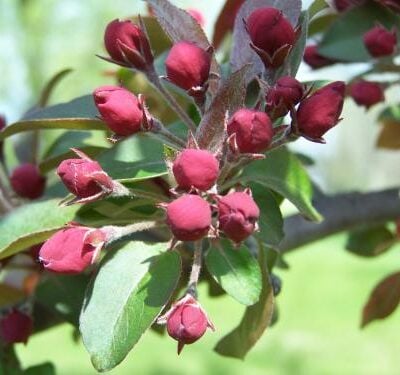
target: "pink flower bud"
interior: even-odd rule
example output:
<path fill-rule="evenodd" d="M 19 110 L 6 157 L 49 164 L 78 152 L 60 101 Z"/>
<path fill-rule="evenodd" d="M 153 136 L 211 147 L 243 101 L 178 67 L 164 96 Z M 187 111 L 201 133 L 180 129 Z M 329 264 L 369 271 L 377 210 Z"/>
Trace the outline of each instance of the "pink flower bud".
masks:
<path fill-rule="evenodd" d="M 240 243 L 253 233 L 257 227 L 257 223 L 260 213 L 258 206 L 252 198 L 247 192 L 234 192 L 222 197 L 218 199 L 218 207 L 219 229 L 223 231 L 227 237 L 237 243 Z"/>
<path fill-rule="evenodd" d="M 352 84 L 350 88 L 350 95 L 359 106 L 365 106 L 368 110 L 372 106 L 376 104 L 385 100 L 384 91 L 382 87 L 379 83 L 365 81 L 361 80 Z"/>
<path fill-rule="evenodd" d="M 121 87 L 113 86 L 103 86 L 96 89 L 93 94 L 95 104 L 101 115 L 102 119 L 115 134 L 121 136 L 128 136 L 140 131 L 144 115 L 143 113 L 143 109 L 137 97 L 129 91 Z"/>
<path fill-rule="evenodd" d="M 279 78 L 274 87 L 269 90 L 266 97 L 266 108 L 267 112 L 271 114 L 273 118 L 277 118 L 286 115 L 290 108 L 293 107 L 300 102 L 304 94 L 304 86 L 298 81 L 294 78 L 289 76 L 286 76 Z"/>
<path fill-rule="evenodd" d="M 80 158 L 74 159 L 68 159 L 61 162 L 57 169 L 57 173 L 68 190 L 78 198 L 79 198 L 78 203 L 93 201 L 110 194 L 114 191 L 114 182 L 102 168 L 99 163 L 91 159 L 81 151 L 73 149 Z"/>
<path fill-rule="evenodd" d="M 211 225 L 211 208 L 207 201 L 196 195 L 186 194 L 168 204 L 167 209 L 167 223 L 176 239 L 183 241 L 195 241 L 200 239 L 208 233 Z"/>
<path fill-rule="evenodd" d="M 205 25 L 205 20 L 204 16 L 199 10 L 191 8 L 186 10 L 200 25 L 200 26 L 204 27 Z"/>
<path fill-rule="evenodd" d="M 46 269 L 54 272 L 63 273 L 68 273 L 72 274 L 81 272 L 94 262 L 98 254 L 101 250 L 106 240 L 106 234 L 100 230 L 86 227 L 73 225 L 61 230 L 57 232 L 44 243 L 39 252 L 39 260 Z"/>
<path fill-rule="evenodd" d="M 170 81 L 182 89 L 187 90 L 201 89 L 205 84 L 209 76 L 211 61 L 211 54 L 194 44 L 186 41 L 182 41 L 173 45 L 165 61 L 167 76 Z"/>
<path fill-rule="evenodd" d="M 16 309 L 14 309 L 5 316 L 1 318 L 0 325 L 0 334 L 2 339 L 6 344 L 21 343 L 26 343 L 28 339 L 32 332 L 33 327 L 33 323 L 32 318 L 28 315 Z"/>
<path fill-rule="evenodd" d="M 314 93 L 309 97 L 302 101 L 297 111 L 297 124 L 300 134 L 312 140 L 320 140 L 325 133 L 339 122 L 343 106 L 345 91 L 345 86 L 344 82 L 336 81 L 321 88 Z"/>
<path fill-rule="evenodd" d="M 397 44 L 397 37 L 395 29 L 391 31 L 387 30 L 384 26 L 378 25 L 366 32 L 363 37 L 364 44 L 371 56 L 376 57 L 380 57 L 392 55 L 395 52 Z"/>
<path fill-rule="evenodd" d="M 125 66 L 131 66 L 139 70 L 144 70 L 147 66 L 153 62 L 153 57 L 147 37 L 140 27 L 128 20 L 126 21 L 121 21 L 117 19 L 108 24 L 105 31 L 104 38 L 105 48 L 115 63 Z"/>
<path fill-rule="evenodd" d="M 206 150 L 190 149 L 185 149 L 178 155 L 173 164 L 173 173 L 178 184 L 178 187 L 185 190 L 189 190 L 193 187 L 202 191 L 206 191 L 214 185 L 217 179 L 219 172 L 219 163 L 213 154 Z"/>
<path fill-rule="evenodd" d="M 235 135 L 236 143 L 240 152 L 245 153 L 257 153 L 265 151 L 270 144 L 273 136 L 273 130 L 271 121 L 267 114 L 259 111 L 243 108 L 234 113 L 234 114 L 229 121 L 227 127 L 227 132 L 229 136 Z"/>
<path fill-rule="evenodd" d="M 318 46 L 316 45 L 310 45 L 305 48 L 305 49 L 303 58 L 307 65 L 308 65 L 313 69 L 318 69 L 324 67 L 329 66 L 337 62 L 331 59 L 330 59 L 323 56 L 318 53 Z"/>
<path fill-rule="evenodd" d="M 163 316 L 158 319 L 159 324 L 167 324 L 167 331 L 169 335 L 178 342 L 178 355 L 183 350 L 184 345 L 193 343 L 202 337 L 208 328 L 214 330 L 214 326 L 210 321 L 207 315 L 195 298 L 188 294 L 173 305 L 169 311 Z"/>
<path fill-rule="evenodd" d="M 35 199 L 41 197 L 43 193 L 45 188 L 46 180 L 40 173 L 39 169 L 35 164 L 26 163 L 17 167 L 12 173 L 10 177 L 10 182 L 13 189 L 20 197 L 31 199 Z"/>
<path fill-rule="evenodd" d="M 257 8 L 251 13 L 246 22 L 248 32 L 252 43 L 252 47 L 259 55 L 266 67 L 272 68 L 276 68 L 282 65 L 296 40 L 296 32 L 291 24 L 285 17 L 281 11 L 272 7 Z"/>

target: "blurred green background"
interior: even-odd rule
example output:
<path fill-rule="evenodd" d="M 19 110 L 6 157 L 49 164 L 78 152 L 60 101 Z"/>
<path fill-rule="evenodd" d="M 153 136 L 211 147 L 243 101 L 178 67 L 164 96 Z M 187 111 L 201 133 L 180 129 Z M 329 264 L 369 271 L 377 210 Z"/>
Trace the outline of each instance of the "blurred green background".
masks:
<path fill-rule="evenodd" d="M 399 313 L 384 322 L 374 323 L 363 331 L 359 330 L 361 309 L 374 285 L 387 274 L 398 269 L 400 259 L 398 246 L 377 259 L 369 260 L 354 257 L 343 250 L 346 237 L 339 235 L 298 250 L 286 258 L 291 267 L 286 271 L 277 271 L 283 282 L 283 291 L 277 299 L 281 313 L 279 323 L 267 332 L 244 362 L 220 357 L 212 352 L 213 347 L 221 336 L 229 331 L 240 319 L 243 308 L 228 297 L 210 300 L 203 289 L 201 300 L 217 327 L 217 333 L 208 332 L 199 343 L 186 347 L 181 356 L 177 358 L 175 342 L 149 331 L 124 363 L 111 373 L 116 374 L 247 374 L 377 374 L 384 375 L 398 374 L 400 344 L 396 327 L 400 322 Z M 56 88 L 52 101 L 58 102 L 91 92 L 97 86 L 113 82 L 106 72 L 114 67 L 94 57 L 96 53 L 103 53 L 102 40 L 104 27 L 111 19 L 127 17 L 145 9 L 143 1 L 137 0 L 0 0 L 0 69 L 2 76 L 0 83 L 0 111 L 12 122 L 34 103 L 41 88 L 52 75 L 64 68 L 73 68 L 74 72 Z M 375 119 L 382 107 L 378 106 L 368 113 L 347 100 L 344 115 L 345 120 L 327 136 L 328 145 L 324 146 L 298 141 L 294 148 L 316 158 L 316 164 L 310 171 L 314 179 L 324 191 L 332 193 L 340 191 L 359 190 L 363 191 L 400 185 L 400 175 L 392 172 L 398 170 L 400 153 L 374 149 L 378 129 Z M 84 348 L 72 341 L 72 327 L 65 325 L 32 338 L 27 346 L 19 345 L 18 352 L 25 367 L 51 359 L 56 365 L 58 374 L 65 375 L 95 374 Z M 323 79 L 346 79 L 366 68 L 362 63 L 352 68 L 341 66 L 323 69 L 316 73 L 302 66 L 298 75 L 301 80 Z M 197 7 L 206 15 L 206 30 L 210 36 L 213 23 L 222 5 L 223 0 L 179 1 L 174 4 L 184 7 Z M 399 101 L 400 93 L 398 89 L 388 92 L 389 101 Z"/>

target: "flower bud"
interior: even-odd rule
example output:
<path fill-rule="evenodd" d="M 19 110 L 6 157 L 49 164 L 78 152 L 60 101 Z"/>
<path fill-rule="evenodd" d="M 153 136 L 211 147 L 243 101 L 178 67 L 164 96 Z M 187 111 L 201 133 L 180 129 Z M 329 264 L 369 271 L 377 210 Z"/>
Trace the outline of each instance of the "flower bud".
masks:
<path fill-rule="evenodd" d="M 365 81 L 361 80 L 352 84 L 350 88 L 350 95 L 359 106 L 365 106 L 367 110 L 372 106 L 376 104 L 385 100 L 384 91 L 382 87 L 379 83 Z"/>
<path fill-rule="evenodd" d="M 257 223 L 260 213 L 258 206 L 252 198 L 247 192 L 234 192 L 222 197 L 218 198 L 218 209 L 219 229 L 223 231 L 227 237 L 237 243 L 244 241 L 248 237 L 257 229 Z"/>
<path fill-rule="evenodd" d="M 204 16 L 199 10 L 192 8 L 186 10 L 199 24 L 200 26 L 204 27 L 205 25 L 205 20 Z"/>
<path fill-rule="evenodd" d="M 391 31 L 387 30 L 384 26 L 378 25 L 366 32 L 363 37 L 364 44 L 371 56 L 376 57 L 382 57 L 391 55 L 395 52 L 397 44 L 397 37 L 395 29 Z"/>
<path fill-rule="evenodd" d="M 55 272 L 75 274 L 83 271 L 94 262 L 105 243 L 106 239 L 106 234 L 100 230 L 76 225 L 72 225 L 57 232 L 44 243 L 39 252 L 39 260 L 45 269 Z"/>
<path fill-rule="evenodd" d="M 361 4 L 364 0 L 334 0 L 334 5 L 337 11 L 339 12 L 343 12 L 353 7 Z"/>
<path fill-rule="evenodd" d="M 245 153 L 259 153 L 265 151 L 270 144 L 273 136 L 273 130 L 271 121 L 266 113 L 250 109 L 243 108 L 235 112 L 229 121 L 227 127 L 227 132 L 229 136 L 235 135 L 235 141 L 240 152 Z"/>
<path fill-rule="evenodd" d="M 13 189 L 20 197 L 31 199 L 36 199 L 42 196 L 45 188 L 46 180 L 40 173 L 39 168 L 35 165 L 30 163 L 26 163 L 17 167 L 12 173 L 10 177 L 10 182 Z"/>
<path fill-rule="evenodd" d="M 211 225 L 211 208 L 207 201 L 196 195 L 186 194 L 168 204 L 167 209 L 167 223 L 176 239 L 183 241 L 195 241 L 200 239 L 208 233 Z"/>
<path fill-rule="evenodd" d="M 266 67 L 271 68 L 276 68 L 282 65 L 296 40 L 296 32 L 290 22 L 286 19 L 281 10 L 271 7 L 257 8 L 251 13 L 246 22 L 247 29 L 252 43 L 251 46 L 255 51 L 259 55 Z"/>
<path fill-rule="evenodd" d="M 178 355 L 183 350 L 184 345 L 193 343 L 202 337 L 208 328 L 214 330 L 214 326 L 210 321 L 207 315 L 195 298 L 188 294 L 173 305 L 169 311 L 163 316 L 158 319 L 158 323 L 162 324 L 166 324 L 168 334 L 178 342 Z"/>
<path fill-rule="evenodd" d="M 33 330 L 33 323 L 32 318 L 28 315 L 14 308 L 11 312 L 1 318 L 0 325 L 0 335 L 5 344 L 22 343 L 26 343 Z"/>
<path fill-rule="evenodd" d="M 211 61 L 211 54 L 194 44 L 186 41 L 182 41 L 173 45 L 169 53 L 165 62 L 166 67 L 167 77 L 172 83 L 185 90 L 198 90 L 203 88 L 209 76 Z"/>
<path fill-rule="evenodd" d="M 80 158 L 74 159 L 67 159 L 61 162 L 57 169 L 57 173 L 68 190 L 78 198 L 74 203 L 80 203 L 94 201 L 110 194 L 115 190 L 115 183 L 101 167 L 99 163 L 91 159 L 81 151 L 73 149 Z"/>
<path fill-rule="evenodd" d="M 178 184 L 178 187 L 185 190 L 190 190 L 192 187 L 203 191 L 209 190 L 215 183 L 217 179 L 219 171 L 219 163 L 213 154 L 206 150 L 190 149 L 185 149 L 178 155 L 173 164 L 173 173 Z"/>
<path fill-rule="evenodd" d="M 113 86 L 103 86 L 96 89 L 93 94 L 95 104 L 101 115 L 102 119 L 115 134 L 119 136 L 128 136 L 136 133 L 140 131 L 144 116 L 142 107 L 137 97 L 129 91 L 121 87 Z"/>
<path fill-rule="evenodd" d="M 294 78 L 289 76 L 286 76 L 279 78 L 274 87 L 269 90 L 266 97 L 266 110 L 273 118 L 277 118 L 286 115 L 290 108 L 298 104 L 302 98 L 304 94 L 304 86 L 298 81 Z"/>
<path fill-rule="evenodd" d="M 143 31 L 140 27 L 128 20 L 126 21 L 121 21 L 117 19 L 108 24 L 105 31 L 104 38 L 105 48 L 114 62 L 120 65 L 127 66 L 131 66 L 139 70 L 145 70 L 146 66 L 152 64 L 153 60 L 153 56 L 151 50 L 148 39 Z"/>
<path fill-rule="evenodd" d="M 318 46 L 316 45 L 310 45 L 305 48 L 305 49 L 303 58 L 306 64 L 310 66 L 313 69 L 318 69 L 324 67 L 329 66 L 337 62 L 333 60 L 323 56 L 318 53 Z"/>
<path fill-rule="evenodd" d="M 301 135 L 312 140 L 321 141 L 323 135 L 340 121 L 340 116 L 343 106 L 345 91 L 345 84 L 340 81 L 336 81 L 321 88 L 314 93 L 309 97 L 302 101 L 297 111 L 297 126 Z"/>

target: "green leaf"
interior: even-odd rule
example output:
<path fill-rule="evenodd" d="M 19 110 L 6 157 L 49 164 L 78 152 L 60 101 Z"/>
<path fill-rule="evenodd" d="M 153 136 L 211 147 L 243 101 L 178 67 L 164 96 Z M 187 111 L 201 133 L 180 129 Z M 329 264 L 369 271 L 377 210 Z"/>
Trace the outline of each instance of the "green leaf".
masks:
<path fill-rule="evenodd" d="M 84 274 L 78 275 L 51 275 L 42 282 L 38 287 L 35 293 L 35 298 L 38 303 L 57 315 L 64 320 L 76 326 L 79 324 L 79 315 L 84 299 L 85 291 L 89 281 L 89 276 Z"/>
<path fill-rule="evenodd" d="M 227 240 L 221 240 L 219 244 L 212 246 L 208 252 L 205 260 L 208 270 L 213 277 L 229 295 L 242 304 L 250 306 L 255 304 L 259 299 L 261 291 L 261 271 L 256 259 L 251 254 L 248 248 L 244 245 L 237 249 L 233 246 L 231 242 Z"/>
<path fill-rule="evenodd" d="M 24 250 L 33 245 L 41 243 L 50 237 L 55 231 L 59 229 L 65 224 L 73 220 L 79 208 L 78 205 L 60 208 L 58 204 L 60 200 L 56 200 L 41 201 L 27 204 L 15 209 L 0 220 L 0 233 L 3 233 L 0 237 L 0 259 L 2 259 Z"/>
<path fill-rule="evenodd" d="M 38 105 L 40 107 L 46 107 L 52 94 L 55 88 L 65 76 L 72 72 L 72 69 L 68 68 L 62 70 L 53 76 L 47 83 L 43 89 L 40 97 Z"/>
<path fill-rule="evenodd" d="M 231 184 L 256 182 L 270 189 L 279 193 L 293 203 L 303 215 L 314 221 L 320 221 L 322 218 L 312 205 L 312 201 L 313 191 L 311 182 L 306 171 L 298 160 L 297 157 L 286 149 L 281 148 L 267 154 L 265 159 L 255 161 L 245 168 L 242 175 L 237 179 L 231 181 Z"/>
<path fill-rule="evenodd" d="M 290 53 L 287 59 L 288 75 L 295 77 L 298 70 L 303 59 L 304 51 L 306 45 L 308 33 L 308 29 L 309 17 L 307 11 L 303 11 L 300 16 L 299 20 L 299 24 L 301 28 L 301 34 L 293 48 Z"/>
<path fill-rule="evenodd" d="M 262 273 L 262 290 L 259 301 L 253 306 L 247 307 L 244 315 L 238 327 L 225 336 L 219 341 L 214 349 L 216 352 L 224 356 L 244 359 L 249 350 L 253 347 L 270 323 L 274 312 L 274 298 L 269 276 L 267 270 L 265 250 L 260 243 L 259 252 L 259 262 Z"/>
<path fill-rule="evenodd" d="M 97 159 L 107 173 L 114 179 L 120 180 L 122 182 L 134 182 L 149 179 L 167 174 L 167 169 L 163 159 L 164 155 L 163 145 L 158 141 L 151 138 L 145 135 L 136 135 L 120 142 L 119 142 L 111 149 L 104 152 Z"/>
<path fill-rule="evenodd" d="M 106 371 L 112 369 L 121 362 L 147 329 L 151 326 L 168 301 L 178 282 L 181 270 L 181 263 L 179 254 L 174 251 L 159 253 L 166 248 L 166 244 L 147 244 L 140 242 L 131 242 L 116 252 L 109 253 L 104 259 L 98 272 L 89 285 L 80 319 L 80 328 L 85 346 L 90 354 L 93 365 L 99 371 Z"/>
<path fill-rule="evenodd" d="M 53 364 L 49 362 L 47 362 L 42 364 L 29 367 L 28 369 L 24 370 L 23 375 L 56 375 L 56 370 Z"/>
<path fill-rule="evenodd" d="M 325 34 L 319 46 L 319 53 L 326 57 L 346 62 L 360 62 L 369 61 L 371 57 L 365 47 L 362 38 L 364 33 L 376 25 L 376 23 L 381 23 L 390 29 L 394 26 L 397 27 L 400 23 L 400 17 L 389 10 L 372 1 L 368 1 L 364 5 L 356 7 L 342 14 L 331 26 Z"/>
<path fill-rule="evenodd" d="M 281 241 L 284 235 L 283 228 L 283 219 L 278 202 L 275 195 L 268 189 L 261 185 L 253 182 L 250 186 L 253 197 L 260 209 L 260 217 L 258 222 L 260 229 L 259 233 L 256 234 L 266 245 L 270 246 L 277 247 Z"/>
<path fill-rule="evenodd" d="M 378 226 L 358 229 L 350 232 L 346 245 L 346 249 L 350 252 L 359 256 L 370 257 L 377 256 L 389 250 L 397 241 L 396 236 L 384 225 L 376 225 Z"/>
<path fill-rule="evenodd" d="M 12 135 L 30 130 L 47 129 L 87 130 L 105 130 L 106 128 L 103 122 L 96 118 L 98 114 L 91 95 L 86 95 L 73 100 L 69 102 L 34 110 L 28 113 L 19 121 L 6 127 L 0 134 L 0 141 Z"/>
<path fill-rule="evenodd" d="M 363 312 L 361 327 L 363 327 L 375 320 L 380 319 L 384 319 L 394 312 L 400 303 L 400 272 L 397 272 L 386 277 L 378 283 L 371 293 L 369 299 L 364 307 Z"/>

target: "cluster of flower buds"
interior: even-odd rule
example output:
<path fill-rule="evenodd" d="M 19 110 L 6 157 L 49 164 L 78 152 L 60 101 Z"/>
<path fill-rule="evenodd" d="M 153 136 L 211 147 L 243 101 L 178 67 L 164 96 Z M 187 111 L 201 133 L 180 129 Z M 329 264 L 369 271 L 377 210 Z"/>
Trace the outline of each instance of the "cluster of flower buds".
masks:
<path fill-rule="evenodd" d="M 363 106 L 367 109 L 378 103 L 383 102 L 385 99 L 384 90 L 382 85 L 378 83 L 374 82 L 364 81 L 366 80 L 357 81 L 350 85 L 350 95 L 353 99 L 358 105 Z"/>
<path fill-rule="evenodd" d="M 216 199 L 218 212 L 218 228 L 229 238 L 237 243 L 241 242 L 251 235 L 256 228 L 256 222 L 259 216 L 258 207 L 251 197 L 250 191 L 231 193 L 221 197 L 213 193 L 215 184 L 219 174 L 219 162 L 215 156 L 207 150 L 191 149 L 185 149 L 178 154 L 173 163 L 172 169 L 177 185 L 176 192 L 183 192 L 180 196 L 168 204 L 161 204 L 166 210 L 166 220 L 176 241 L 197 241 L 208 235 L 215 233 L 212 223 L 213 205 L 208 202 Z M 251 123 L 246 124 L 251 127 Z"/>
<path fill-rule="evenodd" d="M 38 167 L 34 164 L 28 163 L 24 163 L 19 166 L 13 170 L 10 176 L 10 180 L 11 186 L 16 194 L 21 197 L 33 200 L 41 197 L 44 191 L 46 183 L 46 178 L 41 175 Z"/>
<path fill-rule="evenodd" d="M 33 330 L 33 322 L 31 316 L 23 312 L 18 309 L 14 309 L 5 315 L 0 318 L 0 339 L 3 343 L 7 345 L 17 343 L 26 343 Z"/>
<path fill-rule="evenodd" d="M 397 46 L 397 37 L 396 30 L 394 29 L 390 31 L 381 25 L 377 25 L 365 33 L 363 37 L 364 44 L 369 53 L 373 57 L 378 58 L 393 55 L 396 50 Z"/>
<path fill-rule="evenodd" d="M 250 46 L 259 56 L 267 68 L 275 69 L 281 67 L 299 36 L 300 28 L 295 28 L 284 15 L 281 10 L 271 7 L 263 7 L 253 11 L 245 21 L 245 26 L 248 32 L 251 42 Z"/>

